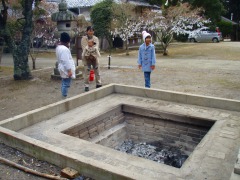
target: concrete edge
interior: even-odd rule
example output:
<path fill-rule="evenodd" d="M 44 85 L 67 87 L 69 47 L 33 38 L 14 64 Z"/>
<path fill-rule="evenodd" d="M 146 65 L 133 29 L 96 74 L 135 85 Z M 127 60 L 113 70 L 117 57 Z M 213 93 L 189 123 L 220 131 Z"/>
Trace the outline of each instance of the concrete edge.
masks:
<path fill-rule="evenodd" d="M 111 168 L 107 170 L 106 169 L 102 169 L 100 164 L 96 161 L 90 160 L 82 156 L 80 157 L 76 154 L 72 152 L 67 151 L 58 147 L 53 146 L 44 142 L 31 138 L 20 133 L 14 132 L 0 127 L 0 136 L 4 143 L 23 152 L 27 154 L 56 165 L 62 168 L 71 167 L 78 170 L 83 174 L 90 177 L 103 180 L 108 179 L 119 179 L 124 180 L 135 179 L 134 177 L 139 178 L 139 175 L 134 173 L 130 174 L 129 172 L 123 171 L 115 168 Z"/>
<path fill-rule="evenodd" d="M 172 121 L 173 120 L 176 122 L 180 122 L 185 123 L 202 126 L 205 127 L 209 127 L 213 126 L 216 121 L 217 120 L 212 119 L 202 118 L 189 115 L 185 115 L 181 114 L 168 112 L 164 111 L 157 111 L 146 108 L 139 107 L 125 104 L 122 104 L 122 111 L 125 112 L 142 116 L 150 117 L 160 119 L 168 120 Z"/>
<path fill-rule="evenodd" d="M 179 92 L 171 91 L 156 89 L 151 89 L 134 86 L 122 85 L 118 84 L 114 84 L 114 92 L 124 94 L 136 96 L 143 97 L 151 98 L 161 100 L 174 102 L 193 105 L 201 106 L 220 109 L 240 112 L 240 101 L 236 100 L 222 98 L 206 96 L 191 94 L 183 93 Z"/>

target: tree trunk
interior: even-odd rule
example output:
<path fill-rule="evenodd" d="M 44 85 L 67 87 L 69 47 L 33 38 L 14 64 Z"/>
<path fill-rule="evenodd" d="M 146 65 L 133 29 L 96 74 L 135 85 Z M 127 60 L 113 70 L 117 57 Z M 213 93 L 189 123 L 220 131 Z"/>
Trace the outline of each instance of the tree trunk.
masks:
<path fill-rule="evenodd" d="M 34 57 L 33 53 L 35 52 L 30 52 L 30 56 L 32 61 L 32 67 L 34 71 L 36 68 L 36 61 L 37 57 Z"/>
<path fill-rule="evenodd" d="M 22 23 L 22 28 L 21 33 L 22 37 L 18 46 L 14 40 L 13 35 L 8 26 L 7 25 L 8 14 L 7 12 L 8 8 L 5 1 L 2 1 L 3 9 L 0 15 L 0 22 L 1 30 L 0 32 L 3 37 L 13 56 L 14 68 L 14 80 L 22 80 L 31 79 L 32 77 L 29 68 L 28 61 L 28 57 L 30 46 L 30 38 L 32 33 L 33 25 L 32 19 L 33 15 L 33 0 L 25 0 L 21 2 L 22 8 L 22 13 L 24 17 L 24 23 Z"/>
<path fill-rule="evenodd" d="M 173 36 L 173 34 L 169 32 L 163 32 L 161 38 L 161 42 L 163 49 L 163 54 L 164 56 L 168 56 L 168 52 L 167 48 L 172 40 Z"/>
<path fill-rule="evenodd" d="M 161 42 L 163 50 L 163 55 L 166 56 L 168 55 L 168 50 L 167 49 L 168 45 L 163 42 Z"/>
<path fill-rule="evenodd" d="M 166 56 L 168 55 L 168 51 L 167 48 L 163 48 L 163 55 Z"/>
<path fill-rule="evenodd" d="M 13 74 L 14 80 L 25 80 L 30 79 L 32 78 L 31 73 L 29 68 L 28 59 L 28 54 L 27 52 L 28 50 L 26 46 L 20 46 L 16 49 L 18 50 L 12 51 L 12 52 L 14 64 L 14 76 Z"/>
<path fill-rule="evenodd" d="M 34 71 L 36 68 L 36 58 L 32 58 L 32 67 Z"/>
<path fill-rule="evenodd" d="M 126 55 L 129 55 L 129 49 L 128 44 L 128 40 L 126 40 Z"/>

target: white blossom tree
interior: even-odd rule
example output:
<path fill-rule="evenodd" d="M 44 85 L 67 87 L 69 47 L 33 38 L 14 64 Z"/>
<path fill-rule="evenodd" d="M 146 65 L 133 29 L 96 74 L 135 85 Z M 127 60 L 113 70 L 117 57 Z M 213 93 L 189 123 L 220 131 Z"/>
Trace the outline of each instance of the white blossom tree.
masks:
<path fill-rule="evenodd" d="M 199 9 L 192 10 L 189 4 L 187 3 L 180 3 L 179 6 L 170 7 L 164 12 L 165 16 L 164 17 L 161 13 L 153 12 L 149 12 L 149 14 L 145 17 L 141 17 L 141 20 L 140 20 L 143 25 L 145 29 L 153 31 L 155 33 L 163 48 L 163 55 L 168 55 L 168 51 L 167 49 L 173 38 L 173 34 L 176 33 L 177 35 L 182 34 L 189 34 L 194 27 L 201 27 L 205 24 L 209 22 L 209 21 L 198 15 Z"/>
<path fill-rule="evenodd" d="M 118 36 L 122 39 L 125 45 L 126 49 L 126 55 L 129 55 L 129 45 L 128 47 L 129 42 L 130 41 L 128 41 L 130 37 L 134 36 L 135 33 L 139 31 L 141 27 L 141 23 L 138 21 L 137 20 L 136 14 L 134 12 L 135 6 L 131 4 L 127 3 L 123 3 L 119 4 L 114 4 L 113 8 L 112 6 L 113 14 L 113 19 L 111 27 L 112 27 L 111 32 L 110 32 L 113 38 L 113 39 Z"/>
<path fill-rule="evenodd" d="M 140 30 L 141 25 L 140 23 L 135 21 L 131 21 L 130 19 L 126 19 L 125 23 L 121 26 L 117 28 L 114 29 L 114 31 L 111 31 L 112 36 L 115 37 L 119 36 L 123 41 L 125 43 L 126 51 L 126 55 L 129 55 L 128 39 L 133 36 L 134 36 L 134 34 Z"/>

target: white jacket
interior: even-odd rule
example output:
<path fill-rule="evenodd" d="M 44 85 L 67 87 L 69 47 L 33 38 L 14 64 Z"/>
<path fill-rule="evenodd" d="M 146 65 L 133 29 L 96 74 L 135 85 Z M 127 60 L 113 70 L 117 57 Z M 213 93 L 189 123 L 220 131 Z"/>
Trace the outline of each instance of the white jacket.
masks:
<path fill-rule="evenodd" d="M 68 78 L 68 70 L 70 70 L 71 68 L 72 73 L 72 77 L 70 78 L 76 78 L 75 71 L 76 70 L 75 66 L 70 50 L 66 46 L 62 45 L 58 45 L 56 49 L 56 55 L 58 63 L 58 69 L 62 78 Z"/>

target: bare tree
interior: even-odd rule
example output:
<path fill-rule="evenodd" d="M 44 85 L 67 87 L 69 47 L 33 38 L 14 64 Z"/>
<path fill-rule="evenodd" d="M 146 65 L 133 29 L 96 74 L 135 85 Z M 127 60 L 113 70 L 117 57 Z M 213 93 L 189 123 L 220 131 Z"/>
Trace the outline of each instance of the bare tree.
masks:
<path fill-rule="evenodd" d="M 31 38 L 31 48 L 29 53 L 32 60 L 33 69 L 37 68 L 36 67 L 36 60 L 40 52 L 41 47 L 42 48 L 55 47 L 58 41 L 58 39 L 54 37 L 54 32 L 58 31 L 57 30 L 56 23 L 52 21 L 51 21 L 50 17 L 43 17 L 45 18 L 38 19 L 34 21 L 34 27 Z"/>
<path fill-rule="evenodd" d="M 45 47 L 50 47 L 48 46 L 54 47 L 57 43 L 58 39 L 54 38 L 54 33 L 57 29 L 56 22 L 51 21 L 51 14 L 57 11 L 57 4 L 55 3 L 49 3 L 45 1 L 42 1 L 39 6 L 34 9 L 33 23 L 34 23 L 31 39 L 31 48 L 29 53 L 32 60 L 33 69 L 37 68 L 36 67 L 36 60 L 39 53 L 40 48 Z"/>

